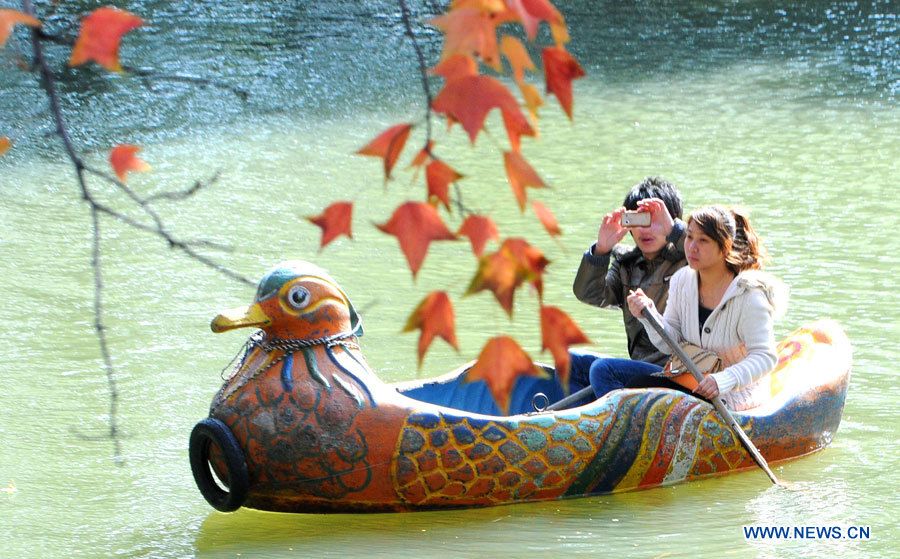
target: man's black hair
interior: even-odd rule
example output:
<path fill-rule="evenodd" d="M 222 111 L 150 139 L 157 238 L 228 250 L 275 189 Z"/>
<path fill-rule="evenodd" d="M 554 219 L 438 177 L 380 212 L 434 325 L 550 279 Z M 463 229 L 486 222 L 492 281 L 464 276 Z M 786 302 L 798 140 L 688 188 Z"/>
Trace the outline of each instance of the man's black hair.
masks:
<path fill-rule="evenodd" d="M 680 193 L 675 185 L 666 180 L 659 177 L 647 177 L 632 188 L 626 196 L 622 206 L 629 210 L 636 210 L 638 201 L 651 198 L 658 198 L 663 201 L 670 215 L 674 218 L 682 218 L 683 210 L 683 205 Z"/>

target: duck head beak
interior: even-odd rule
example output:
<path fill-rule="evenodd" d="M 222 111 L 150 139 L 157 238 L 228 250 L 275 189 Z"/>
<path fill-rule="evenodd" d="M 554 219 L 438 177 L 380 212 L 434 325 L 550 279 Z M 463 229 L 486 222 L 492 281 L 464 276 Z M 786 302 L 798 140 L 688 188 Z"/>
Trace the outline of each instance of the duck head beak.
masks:
<path fill-rule="evenodd" d="M 267 316 L 258 303 L 254 304 L 227 310 L 215 317 L 210 324 L 211 330 L 215 333 L 219 333 L 234 329 L 246 327 L 263 327 L 271 324 L 271 319 Z"/>

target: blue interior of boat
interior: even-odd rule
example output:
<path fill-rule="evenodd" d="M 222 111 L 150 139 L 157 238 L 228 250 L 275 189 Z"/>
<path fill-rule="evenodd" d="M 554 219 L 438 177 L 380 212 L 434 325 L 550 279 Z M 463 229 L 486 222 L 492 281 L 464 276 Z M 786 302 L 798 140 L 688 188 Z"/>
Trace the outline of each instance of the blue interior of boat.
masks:
<path fill-rule="evenodd" d="M 451 379 L 425 383 L 421 385 L 400 390 L 401 394 L 417 400 L 472 413 L 498 416 L 503 414 L 497 405 L 485 381 L 464 382 L 461 375 Z M 546 395 L 550 403 L 556 402 L 566 396 L 554 375 L 548 379 L 527 376 L 517 378 L 511 397 L 509 415 L 535 412 L 533 401 L 534 395 L 540 392 Z M 539 401 L 542 406 L 548 405 L 543 401 Z"/>

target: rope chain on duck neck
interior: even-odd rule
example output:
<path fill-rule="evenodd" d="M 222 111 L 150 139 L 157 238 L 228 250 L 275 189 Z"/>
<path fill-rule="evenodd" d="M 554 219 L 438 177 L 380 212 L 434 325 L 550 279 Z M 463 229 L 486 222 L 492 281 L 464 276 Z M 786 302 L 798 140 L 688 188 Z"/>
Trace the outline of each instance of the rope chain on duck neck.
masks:
<path fill-rule="evenodd" d="M 330 347 L 347 338 L 355 337 L 355 331 L 346 331 L 334 335 L 311 339 L 289 339 L 273 338 L 267 339 L 263 333 L 259 332 L 252 335 L 249 340 L 250 348 L 260 347 L 265 351 L 280 350 L 292 353 L 296 351 L 320 345 L 324 345 Z"/>
<path fill-rule="evenodd" d="M 356 337 L 357 329 L 328 336 L 308 340 L 302 339 L 295 339 L 267 338 L 264 332 L 259 331 L 251 335 L 229 364 L 222 371 L 221 377 L 227 382 L 232 379 L 239 371 L 249 353 L 257 346 L 268 353 L 274 350 L 280 350 L 284 353 L 273 360 L 266 366 L 259 369 L 252 374 L 242 379 L 225 393 L 226 385 L 223 386 L 216 398 L 217 401 L 224 401 L 251 380 L 280 363 L 289 355 L 301 350 L 320 345 L 331 347 L 338 345 L 360 348 L 355 342 L 345 340 Z M 225 371 L 236 362 L 238 362 L 229 375 L 225 377 Z M 236 359 L 238 355 L 242 355 L 240 359 Z"/>

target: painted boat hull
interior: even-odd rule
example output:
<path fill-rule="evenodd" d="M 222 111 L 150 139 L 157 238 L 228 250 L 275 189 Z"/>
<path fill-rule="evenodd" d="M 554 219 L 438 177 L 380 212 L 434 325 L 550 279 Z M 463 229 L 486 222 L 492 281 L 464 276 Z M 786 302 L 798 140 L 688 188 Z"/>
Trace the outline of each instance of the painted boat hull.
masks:
<path fill-rule="evenodd" d="M 662 389 L 619 390 L 579 407 L 556 412 L 528 413 L 534 393 L 545 392 L 553 402 L 563 395 L 555 379 L 520 378 L 513 393 L 512 416 L 499 416 L 483 382 L 462 383 L 466 367 L 437 379 L 389 385 L 378 380 L 353 342 L 309 348 L 291 355 L 251 353 L 214 399 L 207 421 L 226 427 L 232 439 L 211 441 L 204 447 L 192 441 L 192 463 L 198 476 L 193 447 L 208 448 L 200 458 L 240 497 L 224 506 L 208 500 L 223 511 L 241 506 L 279 512 L 379 512 L 486 506 L 584 496 L 648 488 L 755 468 L 755 463 L 709 404 L 683 393 Z M 795 331 L 779 345 L 779 364 L 768 380 L 773 399 L 765 406 L 734 414 L 769 463 L 790 460 L 827 447 L 839 427 L 850 377 L 851 349 L 847 337 L 835 322 L 821 321 Z M 234 463 L 246 468 L 245 478 L 236 475 Z"/>

